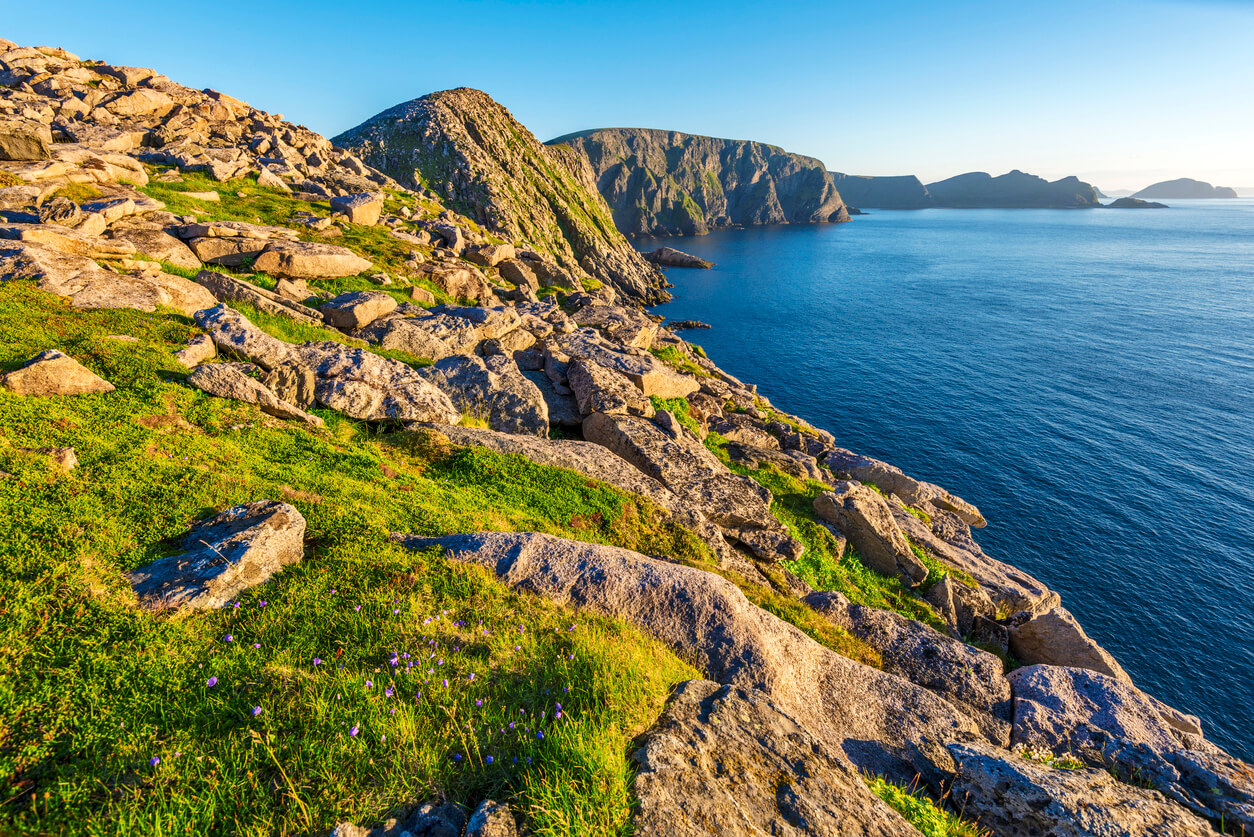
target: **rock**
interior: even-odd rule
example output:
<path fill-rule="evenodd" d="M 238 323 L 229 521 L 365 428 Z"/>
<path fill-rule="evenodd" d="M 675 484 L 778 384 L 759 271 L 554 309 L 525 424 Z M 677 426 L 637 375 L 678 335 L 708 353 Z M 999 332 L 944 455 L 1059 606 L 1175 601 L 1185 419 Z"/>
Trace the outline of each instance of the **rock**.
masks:
<path fill-rule="evenodd" d="M 346 217 L 350 223 L 372 226 L 377 223 L 384 207 L 384 201 L 381 195 L 366 193 L 354 193 L 332 198 L 330 202 L 332 212 Z"/>
<path fill-rule="evenodd" d="M 276 283 L 275 292 L 284 299 L 302 304 L 313 295 L 308 283 L 302 279 L 290 280 L 281 278 Z"/>
<path fill-rule="evenodd" d="M 53 143 L 50 127 L 44 123 L 26 119 L 0 115 L 0 160 L 11 161 L 27 161 L 50 160 Z"/>
<path fill-rule="evenodd" d="M 45 447 L 33 449 L 18 448 L 20 452 L 34 453 L 48 458 L 51 463 L 56 469 L 67 473 L 78 466 L 78 460 L 73 447 Z"/>
<path fill-rule="evenodd" d="M 34 357 L 20 368 L 0 377 L 0 386 L 12 393 L 21 396 L 55 396 L 106 393 L 114 391 L 115 387 L 68 356 L 56 350 L 47 350 Z"/>
<path fill-rule="evenodd" d="M 317 377 L 316 400 L 323 406 L 361 420 L 405 422 L 428 421 L 456 425 L 461 416 L 446 394 L 407 364 L 334 342 L 314 342 L 295 347 L 298 361 L 313 370 Z"/>
<path fill-rule="evenodd" d="M 952 790 L 952 805 L 999 837 L 1140 837 L 1147 834 L 1175 837 L 1215 837 L 1210 825 L 1164 799 L 1160 794 L 1120 783 L 1101 769 L 1062 769 L 1031 762 L 1025 758 L 980 744 L 952 744 L 949 748 L 959 766 Z"/>
<path fill-rule="evenodd" d="M 124 223 L 112 227 L 109 231 L 110 239 L 129 243 L 134 246 L 137 252 L 177 267 L 189 270 L 200 270 L 202 262 L 184 242 L 157 226 Z"/>
<path fill-rule="evenodd" d="M 701 388 L 696 380 L 672 369 L 661 361 L 648 354 L 633 355 L 624 352 L 601 336 L 596 330 L 584 328 L 555 337 L 549 343 L 549 352 L 557 352 L 574 359 L 590 360 L 626 376 L 647 396 L 656 395 L 661 398 L 686 397 Z"/>
<path fill-rule="evenodd" d="M 768 491 L 749 479 L 732 473 L 711 453 L 694 440 L 693 445 L 685 445 L 669 436 L 645 419 L 630 416 L 593 413 L 583 421 L 584 438 L 606 447 L 648 476 L 658 480 L 683 500 L 698 508 L 713 522 L 722 526 L 773 529 L 782 528 L 769 511 L 771 496 Z"/>
<path fill-rule="evenodd" d="M 307 325 L 316 326 L 322 325 L 323 319 L 319 312 L 301 304 L 290 300 L 277 293 L 245 281 L 215 271 L 201 271 L 196 278 L 196 282 L 210 292 L 217 302 L 244 302 L 265 313 L 288 318 Z"/>
<path fill-rule="evenodd" d="M 632 822 L 634 833 L 695 837 L 710 835 L 829 835 L 879 837 L 883 835 L 918 836 L 918 832 L 869 790 L 858 772 L 760 691 L 699 680 L 680 683 L 656 725 L 639 738 L 640 748 L 631 757 L 637 769 L 632 791 L 639 804 Z"/>
<path fill-rule="evenodd" d="M 349 331 L 361 328 L 394 311 L 398 304 L 394 298 L 386 293 L 361 291 L 342 294 L 322 304 L 320 308 L 327 322 L 340 330 Z"/>
<path fill-rule="evenodd" d="M 427 802 L 401 819 L 393 818 L 371 829 L 356 826 L 347 822 L 339 823 L 331 833 L 331 837 L 408 837 L 462 837 L 463 829 L 467 827 L 466 813 L 455 803 L 434 804 Z"/>
<path fill-rule="evenodd" d="M 1159 202 L 1151 201 L 1146 201 L 1138 198 L 1130 197 L 1123 197 L 1115 200 L 1110 203 L 1105 205 L 1105 208 L 1128 209 L 1154 209 L 1169 208 L 1168 205 Z"/>
<path fill-rule="evenodd" d="M 522 374 L 512 359 L 502 356 L 484 357 L 457 355 L 439 361 L 433 366 L 418 373 L 445 393 L 462 414 L 485 419 L 493 430 L 520 435 L 547 436 L 549 428 L 548 408 L 538 388 Z"/>
<path fill-rule="evenodd" d="M 513 817 L 507 805 L 490 800 L 486 800 L 477 806 L 466 825 L 465 837 L 517 837 L 517 831 Z"/>
<path fill-rule="evenodd" d="M 467 306 L 442 305 L 430 310 L 429 314 L 445 314 L 466 320 L 474 325 L 481 339 L 495 339 L 502 338 L 519 327 L 521 319 L 515 309 L 509 307 Z"/>
<path fill-rule="evenodd" d="M 437 262 L 417 265 L 412 271 L 412 277 L 428 281 L 453 298 L 461 300 L 477 300 L 481 302 L 490 300 L 493 294 L 485 277 L 475 269 L 463 264 Z"/>
<path fill-rule="evenodd" d="M 837 448 L 828 453 L 823 463 L 839 479 L 854 480 L 875 485 L 886 495 L 895 494 L 908 504 L 915 506 L 930 506 L 954 513 L 971 527 L 982 528 L 987 523 L 976 507 L 941 488 L 932 484 L 913 479 L 894 466 L 841 448 Z"/>
<path fill-rule="evenodd" d="M 260 186 L 277 189 L 286 193 L 291 193 L 292 189 L 285 181 L 265 166 L 261 166 L 258 173 L 257 181 Z"/>
<path fill-rule="evenodd" d="M 652 345 L 659 328 L 658 323 L 641 311 L 617 306 L 593 304 L 583 307 L 572 316 L 578 326 L 595 328 L 614 341 L 634 348 L 647 349 Z"/>
<path fill-rule="evenodd" d="M 496 267 L 505 261 L 514 259 L 516 254 L 513 244 L 482 244 L 467 248 L 463 255 L 468 260 L 481 266 L 490 267 Z"/>
<path fill-rule="evenodd" d="M 802 480 L 829 481 L 829 475 L 820 468 L 814 458 L 798 451 L 781 451 L 775 448 L 732 443 L 726 446 L 727 454 L 732 461 L 752 469 L 758 469 L 769 465 L 778 470 Z"/>
<path fill-rule="evenodd" d="M 722 436 L 731 442 L 760 449 L 779 449 L 780 444 L 778 439 L 766 431 L 764 423 L 745 414 L 730 413 L 710 422 L 709 430 Z"/>
<path fill-rule="evenodd" d="M 306 411 L 316 403 L 316 392 L 317 380 L 312 370 L 297 363 L 283 363 L 260 373 L 260 381 L 281 399 Z"/>
<path fill-rule="evenodd" d="M 814 501 L 814 512 L 823 520 L 830 522 L 841 530 L 869 568 L 889 577 L 900 577 L 908 587 L 923 582 L 929 571 L 914 554 L 905 537 L 895 522 L 885 500 L 873 490 L 855 481 L 841 481 L 834 484 L 832 492 L 821 494 Z"/>
<path fill-rule="evenodd" d="M 123 196 L 85 203 L 80 207 L 84 213 L 101 215 L 105 220 L 107 224 L 111 224 L 122 219 L 136 214 L 136 205 L 133 199 Z"/>
<path fill-rule="evenodd" d="M 82 217 L 82 212 L 79 206 L 67 198 L 59 197 L 47 202 L 40 207 L 38 214 L 39 222 L 45 224 L 54 223 L 69 227 L 74 226 Z"/>
<path fill-rule="evenodd" d="M 581 427 L 583 417 L 579 410 L 574 396 L 563 392 L 558 392 L 555 383 L 541 370 L 522 370 L 522 375 L 532 382 L 540 392 L 542 398 L 547 406 L 550 425 L 573 429 Z"/>
<path fill-rule="evenodd" d="M 536 275 L 529 262 L 514 257 L 501 262 L 497 266 L 501 277 L 518 287 L 535 291 L 539 289 L 540 284 Z"/>
<path fill-rule="evenodd" d="M 179 545 L 180 552 L 160 559 L 127 575 L 143 606 L 153 610 L 182 609 L 200 610 L 221 607 L 244 590 L 266 581 L 282 568 L 302 560 L 306 524 L 299 511 L 287 504 L 266 500 L 237 506 L 193 525 Z"/>
<path fill-rule="evenodd" d="M 1084 668 L 1111 676 L 1126 683 L 1132 682 L 1129 676 L 1109 653 L 1089 637 L 1070 613 L 1059 605 L 1009 630 L 1010 651 L 1023 663 Z"/>
<path fill-rule="evenodd" d="M 853 604 L 839 592 L 812 592 L 803 601 L 836 625 L 880 651 L 884 662 L 883 670 L 902 677 L 937 694 L 971 716 L 990 740 L 1002 746 L 1010 745 L 1011 687 L 1003 672 L 1003 664 L 997 657 L 942 634 L 921 623 L 890 611 Z"/>
<path fill-rule="evenodd" d="M 842 752 L 860 769 L 909 781 L 921 773 L 925 782 L 938 782 L 952 764 L 945 742 L 982 740 L 975 723 L 934 694 L 897 677 L 854 662 L 822 646 L 796 628 L 750 603 L 733 583 L 708 571 L 653 560 L 624 549 L 576 542 L 536 533 L 484 533 L 432 538 L 392 536 L 410 549 L 443 546 L 452 559 L 489 568 L 509 586 L 544 596 L 564 605 L 630 621 L 670 646 L 682 658 L 690 661 L 717 683 L 762 691 L 777 708 L 807 729 L 827 752 Z"/>
<path fill-rule="evenodd" d="M 409 294 L 411 299 L 415 302 L 420 304 L 433 305 L 437 302 L 434 295 L 429 289 L 416 286 L 411 288 Z"/>
<path fill-rule="evenodd" d="M 654 264 L 664 267 L 710 269 L 714 267 L 714 263 L 689 254 L 670 247 L 663 247 L 643 254 L 644 258 Z"/>
<path fill-rule="evenodd" d="M 626 377 L 593 361 L 587 360 L 573 360 L 567 368 L 567 376 L 581 415 L 586 416 L 595 413 L 634 415 L 650 418 L 655 412 L 650 400 Z"/>
<path fill-rule="evenodd" d="M 255 262 L 269 243 L 268 239 L 236 237 L 199 237 L 188 239 L 187 245 L 199 262 L 229 267 L 241 267 L 251 260 Z"/>
<path fill-rule="evenodd" d="M 1215 821 L 1223 819 L 1232 831 L 1254 831 L 1254 769 L 1202 738 L 1196 719 L 1165 706 L 1129 684 L 1086 669 L 1037 665 L 1018 669 L 1008 675 L 1014 694 L 1013 743 L 1058 754 L 1071 753 L 1090 765 L 1116 773 L 1121 779 L 1152 787 L 1202 817 Z"/>
<path fill-rule="evenodd" d="M 300 360 L 296 347 L 271 336 L 255 326 L 242 315 L 224 304 L 198 312 L 194 316 L 197 325 L 209 333 L 218 349 L 226 353 L 247 359 L 266 371 L 282 364 Z"/>
<path fill-rule="evenodd" d="M 195 200 L 218 203 L 221 199 L 218 191 L 199 191 L 195 192 L 186 192 L 182 193 L 183 197 Z"/>
<path fill-rule="evenodd" d="M 400 350 L 412 355 L 433 360 L 438 360 L 457 354 L 470 354 L 481 339 L 478 328 L 468 320 L 450 315 L 437 313 L 411 318 L 394 317 L 381 319 L 354 333 L 355 336 L 390 350 Z"/>
<path fill-rule="evenodd" d="M 699 330 L 703 329 L 707 330 L 713 327 L 699 320 L 686 319 L 669 322 L 664 326 L 669 330 L 673 332 L 684 330 Z"/>
<path fill-rule="evenodd" d="M 212 338 L 207 333 L 193 336 L 187 343 L 184 348 L 175 354 L 176 360 L 186 368 L 191 369 L 214 358 L 217 352 Z"/>
<path fill-rule="evenodd" d="M 271 241 L 257 258 L 253 266 L 256 271 L 289 278 L 316 278 L 354 276 L 370 269 L 372 264 L 346 248 L 320 243 L 285 241 Z"/>
<path fill-rule="evenodd" d="M 187 379 L 187 384 L 211 395 L 257 405 L 267 414 L 284 419 L 301 421 L 311 426 L 322 427 L 324 423 L 321 418 L 306 413 L 296 406 L 281 399 L 262 383 L 244 373 L 234 364 L 209 364 L 196 367 Z"/>
<path fill-rule="evenodd" d="M 786 532 L 752 527 L 724 527 L 722 531 L 728 542 L 739 543 L 761 560 L 769 563 L 785 560 L 796 560 L 802 557 L 805 547 Z"/>

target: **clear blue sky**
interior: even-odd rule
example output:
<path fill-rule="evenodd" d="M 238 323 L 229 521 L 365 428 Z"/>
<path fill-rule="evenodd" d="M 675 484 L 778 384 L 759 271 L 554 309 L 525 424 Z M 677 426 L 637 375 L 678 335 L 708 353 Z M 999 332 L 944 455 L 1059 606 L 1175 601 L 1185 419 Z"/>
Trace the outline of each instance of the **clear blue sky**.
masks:
<path fill-rule="evenodd" d="M 833 170 L 867 174 L 917 173 L 925 182 L 972 170 L 1024 169 L 1053 178 L 1075 173 L 1107 189 L 1136 188 L 1167 177 L 1193 176 L 1222 185 L 1254 186 L 1254 1 L 1056 0 L 1051 3 L 877 0 L 779 3 L 707 2 L 409 2 L 230 0 L 208 3 L 0 0 L 0 35 L 25 45 L 59 45 L 87 58 L 154 67 L 186 85 L 217 88 L 331 136 L 387 107 L 437 89 L 466 85 L 486 90 L 543 139 L 591 127 L 643 126 L 766 141 L 821 158 Z"/>

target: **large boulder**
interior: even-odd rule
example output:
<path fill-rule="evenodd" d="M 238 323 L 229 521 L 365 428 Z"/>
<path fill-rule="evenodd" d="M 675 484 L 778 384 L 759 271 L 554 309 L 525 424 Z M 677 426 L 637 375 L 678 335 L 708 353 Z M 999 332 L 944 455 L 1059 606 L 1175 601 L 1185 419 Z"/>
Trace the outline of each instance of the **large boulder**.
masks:
<path fill-rule="evenodd" d="M 1159 793 L 1121 783 L 1103 769 L 1063 769 L 1036 763 L 995 748 L 978 744 L 952 744 L 949 748 L 959 766 L 951 794 L 952 804 L 998 837 L 1139 837 L 1156 834 L 1165 837 L 1215 837 L 1216 832 L 1203 820 L 1164 799 Z"/>
<path fill-rule="evenodd" d="M 462 417 L 448 396 L 412 367 L 402 362 L 388 359 L 364 350 L 325 341 L 301 344 L 297 349 L 298 361 L 313 370 L 317 378 L 316 399 L 323 406 L 361 420 L 403 422 L 426 421 L 454 424 Z"/>
<path fill-rule="evenodd" d="M 580 412 L 584 417 L 594 413 L 633 415 L 651 418 L 655 411 L 650 400 L 624 375 L 590 360 L 577 359 L 570 362 L 567 368 L 567 378 Z"/>
<path fill-rule="evenodd" d="M 370 269 L 373 265 L 370 261 L 357 255 L 347 248 L 323 243 L 278 240 L 269 242 L 253 264 L 255 271 L 288 278 L 319 278 L 353 276 Z"/>
<path fill-rule="evenodd" d="M 199 270 L 202 262 L 183 241 L 167 232 L 158 225 L 145 223 L 120 223 L 110 228 L 108 234 L 110 239 L 124 241 L 134 246 L 137 252 L 186 270 Z"/>
<path fill-rule="evenodd" d="M 463 254 L 464 258 L 478 265 L 486 267 L 496 267 L 507 260 L 515 259 L 516 251 L 512 244 L 495 244 L 487 243 L 468 247 Z"/>
<path fill-rule="evenodd" d="M 836 526 L 844 535 L 870 568 L 888 577 L 899 577 L 910 587 L 926 579 L 928 570 L 913 552 L 908 541 L 895 522 L 887 502 L 871 488 L 855 481 L 839 481 L 834 484 L 832 492 L 820 494 L 813 502 L 815 513 L 822 519 Z"/>
<path fill-rule="evenodd" d="M 1065 608 L 1057 607 L 1009 629 L 1009 649 L 1022 663 L 1083 668 L 1105 674 L 1127 683 L 1133 682 L 1113 656 L 1087 635 L 1079 624 Z"/>
<path fill-rule="evenodd" d="M 969 525 L 979 528 L 986 525 L 985 519 L 975 506 L 935 485 L 912 478 L 894 466 L 837 447 L 826 455 L 824 463 L 838 478 L 873 484 L 886 494 L 895 494 L 908 504 L 915 506 L 929 506 L 956 514 Z"/>
<path fill-rule="evenodd" d="M 35 161 L 51 159 L 51 152 L 53 141 L 49 125 L 42 122 L 11 116 L 0 116 L 0 160 L 9 161 Z"/>
<path fill-rule="evenodd" d="M 209 364 L 196 367 L 188 377 L 188 384 L 210 395 L 258 405 L 263 412 L 282 419 L 297 420 L 312 426 L 323 426 L 322 418 L 306 413 L 298 407 L 280 398 L 261 382 L 251 377 L 238 364 Z"/>
<path fill-rule="evenodd" d="M 445 393 L 462 414 L 486 420 L 491 429 L 505 433 L 544 436 L 548 435 L 549 417 L 547 404 L 538 388 L 522 374 L 513 360 L 501 355 L 483 358 L 472 355 L 456 355 L 439 361 L 433 366 L 421 371 L 421 375 Z"/>
<path fill-rule="evenodd" d="M 620 346 L 605 339 L 595 329 L 581 328 L 568 334 L 557 336 L 550 340 L 549 348 L 551 353 L 558 353 L 572 359 L 590 360 L 626 376 L 647 396 L 655 395 L 661 398 L 685 397 L 697 391 L 701 385 L 693 378 L 678 372 L 648 353 L 630 354 L 622 350 Z"/>
<path fill-rule="evenodd" d="M 511 812 L 507 805 L 491 800 L 485 800 L 476 807 L 468 820 L 464 837 L 517 837 L 518 832 Z"/>
<path fill-rule="evenodd" d="M 483 302 L 491 299 L 493 295 L 491 287 L 481 272 L 464 263 L 430 262 L 419 265 L 410 272 L 414 279 L 426 279 L 451 297 L 461 300 L 476 300 Z"/>
<path fill-rule="evenodd" d="M 807 729 L 828 751 L 844 753 L 859 769 L 910 781 L 920 774 L 925 782 L 937 784 L 953 767 L 944 743 L 985 740 L 973 720 L 933 693 L 896 676 L 859 664 L 821 645 L 798 629 L 752 604 L 733 583 L 711 572 L 654 560 L 624 549 L 571 541 L 535 533 L 484 533 L 433 538 L 393 536 L 410 548 L 443 547 L 453 559 L 487 567 L 509 586 L 542 595 L 564 605 L 624 619 L 660 639 L 717 683 L 763 691 L 776 707 Z"/>
<path fill-rule="evenodd" d="M 1014 695 L 1013 743 L 1058 754 L 1071 753 L 1092 766 L 1115 772 L 1121 779 L 1152 787 L 1200 816 L 1254 833 L 1254 769 L 1202 738 L 1199 721 L 1168 707 L 1118 679 L 1084 669 L 1037 665 L 1015 670 L 1008 675 Z"/>
<path fill-rule="evenodd" d="M 482 338 L 478 328 L 468 319 L 437 313 L 413 317 L 385 317 L 377 320 L 365 328 L 352 332 L 354 336 L 389 350 L 400 350 L 417 357 L 438 360 L 457 354 L 470 354 Z"/>
<path fill-rule="evenodd" d="M 154 610 L 181 608 L 199 610 L 221 607 L 244 590 L 266 581 L 282 568 L 302 559 L 306 522 L 293 506 L 273 501 L 259 501 L 234 507 L 193 525 L 179 545 L 179 550 L 127 575 L 143 605 Z"/>
<path fill-rule="evenodd" d="M 17 396 L 54 396 L 105 393 L 114 391 L 115 387 L 73 359 L 56 350 L 47 350 L 37 355 L 21 367 L 0 377 L 0 386 Z"/>
<path fill-rule="evenodd" d="M 631 757 L 637 768 L 632 788 L 639 805 L 633 820 L 634 833 L 690 837 L 749 834 L 788 837 L 815 835 L 918 837 L 918 832 L 870 790 L 850 762 L 831 750 L 760 691 L 699 680 L 680 683 L 660 719 L 639 739 L 641 746 Z"/>
<path fill-rule="evenodd" d="M 210 292 L 216 301 L 225 303 L 234 302 L 246 303 L 264 313 L 288 318 L 306 325 L 322 325 L 322 317 L 313 309 L 288 299 L 277 293 L 243 280 L 218 272 L 205 270 L 199 272 L 194 281 Z"/>
<path fill-rule="evenodd" d="M 640 310 L 604 304 L 585 305 L 572 316 L 578 326 L 595 328 L 616 342 L 635 348 L 649 350 L 658 331 L 659 323 Z"/>
<path fill-rule="evenodd" d="M 247 359 L 266 370 L 271 369 L 280 364 L 297 360 L 296 347 L 270 335 L 255 326 L 241 314 L 224 303 L 198 312 L 194 316 L 195 322 L 211 336 L 219 351 Z"/>
<path fill-rule="evenodd" d="M 344 216 L 351 223 L 372 226 L 377 223 L 384 207 L 384 200 L 381 195 L 366 193 L 354 193 L 341 196 L 333 197 L 330 202 L 332 212 Z"/>
<path fill-rule="evenodd" d="M 838 591 L 810 593 L 803 601 L 830 621 L 880 651 L 884 669 L 936 693 L 972 716 L 990 739 L 1004 746 L 1009 745 L 1011 710 L 1011 686 L 1004 675 L 1002 661 L 993 655 L 940 633 L 926 625 L 891 611 L 853 604 Z"/>
<path fill-rule="evenodd" d="M 348 331 L 363 328 L 378 319 L 396 310 L 398 303 L 391 295 L 381 292 L 359 291 L 345 293 L 331 299 L 321 305 L 320 309 L 328 323 L 341 330 Z"/>

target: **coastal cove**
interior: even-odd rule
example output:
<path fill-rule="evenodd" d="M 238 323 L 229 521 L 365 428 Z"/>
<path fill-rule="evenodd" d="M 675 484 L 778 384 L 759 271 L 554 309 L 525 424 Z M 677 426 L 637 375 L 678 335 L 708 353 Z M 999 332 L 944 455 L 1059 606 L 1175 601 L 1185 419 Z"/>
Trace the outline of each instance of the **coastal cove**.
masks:
<path fill-rule="evenodd" d="M 878 211 L 847 224 L 738 229 L 696 237 L 634 240 L 642 251 L 668 245 L 716 263 L 714 270 L 669 270 L 675 300 L 654 310 L 672 320 L 697 319 L 714 328 L 685 334 L 777 404 L 834 433 L 837 443 L 942 485 L 980 506 L 990 523 L 979 538 L 989 554 L 1032 573 L 1062 594 L 1064 603 L 1147 691 L 1202 718 L 1208 737 L 1247 759 L 1254 754 L 1254 696 L 1246 687 L 1254 676 L 1254 562 L 1247 536 L 1254 517 L 1254 199 L 1174 202 L 1169 211 L 944 210 Z"/>

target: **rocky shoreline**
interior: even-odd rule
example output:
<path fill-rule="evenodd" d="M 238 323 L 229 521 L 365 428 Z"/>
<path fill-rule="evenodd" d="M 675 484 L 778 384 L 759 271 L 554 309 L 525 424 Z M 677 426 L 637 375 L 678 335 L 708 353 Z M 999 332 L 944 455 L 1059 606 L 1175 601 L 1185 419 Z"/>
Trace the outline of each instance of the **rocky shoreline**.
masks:
<path fill-rule="evenodd" d="M 1254 772 L 1204 738 L 1201 721 L 1140 691 L 1112 654 L 1089 637 L 1045 583 L 983 552 L 972 533 L 987 523 L 977 508 L 946 490 L 841 447 L 836 436 L 783 412 L 639 307 L 664 299 L 664 279 L 616 230 L 588 170 L 541 145 L 484 93 L 459 89 L 406 103 L 337 138 L 357 153 L 221 93 L 188 89 L 149 69 L 89 63 L 59 48 L 24 48 L 0 39 L 0 281 L 30 283 L 79 312 L 125 309 L 189 318 L 196 333 L 178 348 L 179 384 L 319 434 L 331 418 L 404 434 L 414 446 L 487 450 L 570 472 L 647 501 L 699 546 L 700 560 L 530 532 L 391 533 L 405 550 L 442 550 L 452 564 L 478 567 L 505 587 L 634 626 L 698 668 L 633 748 L 634 827 L 642 833 L 915 834 L 915 828 L 868 785 L 869 776 L 915 785 L 999 835 L 1200 834 L 1254 829 Z M 169 615 L 221 607 L 261 582 L 280 586 L 302 559 L 307 520 L 290 504 L 259 498 L 198 522 L 176 550 L 128 573 L 139 608 Z M 5 373 L 0 388 L 20 398 L 112 398 L 115 387 L 65 353 L 50 350 Z M 513 834 L 516 820 L 505 806 L 483 798 L 472 813 L 415 798 L 425 806 L 384 826 L 341 824 L 335 834 Z M 817 543 L 901 594 L 898 609 L 859 603 L 836 589 L 815 589 L 800 568 Z M 198 177 L 219 185 L 208 191 L 178 191 Z M 508 150 L 490 137 L 515 137 Z"/>

